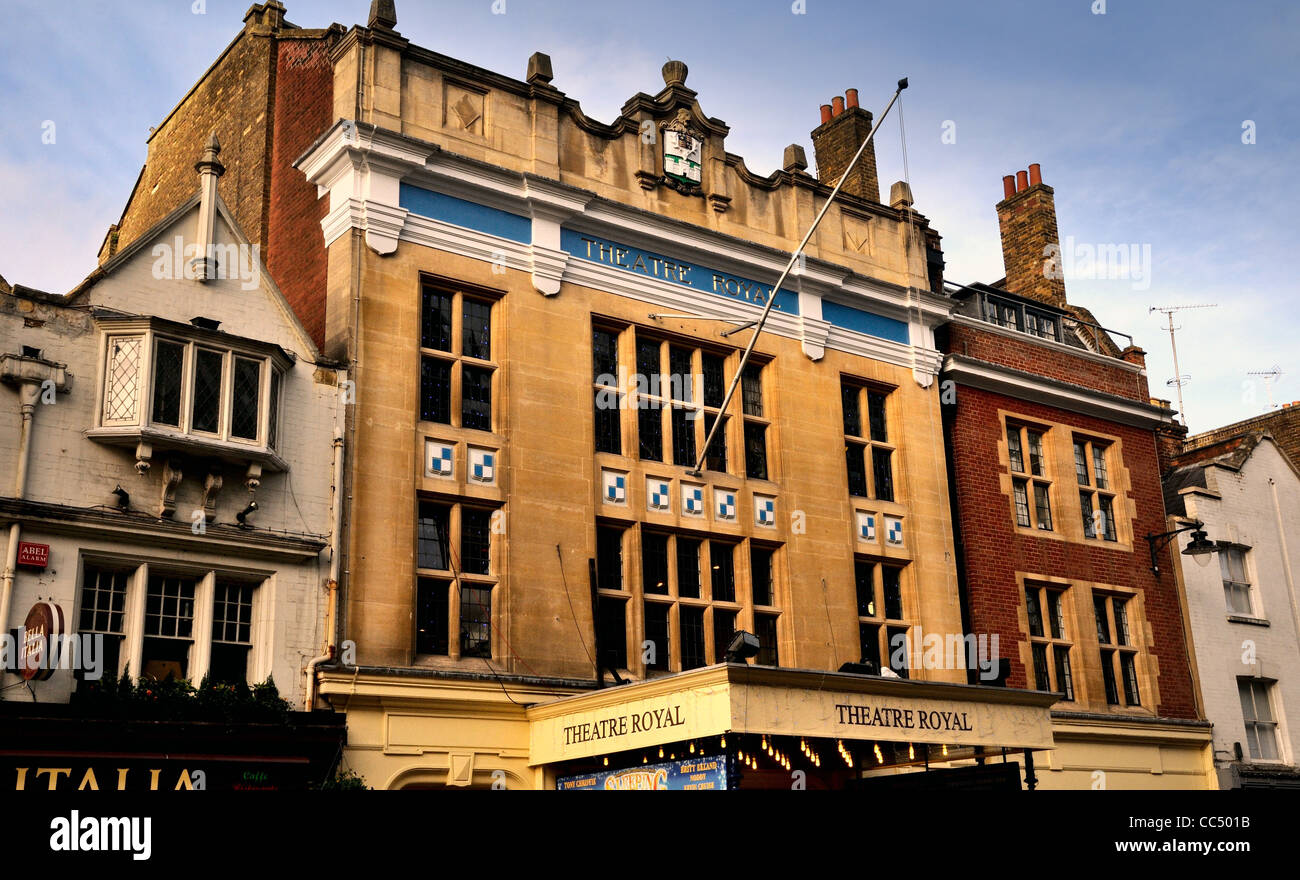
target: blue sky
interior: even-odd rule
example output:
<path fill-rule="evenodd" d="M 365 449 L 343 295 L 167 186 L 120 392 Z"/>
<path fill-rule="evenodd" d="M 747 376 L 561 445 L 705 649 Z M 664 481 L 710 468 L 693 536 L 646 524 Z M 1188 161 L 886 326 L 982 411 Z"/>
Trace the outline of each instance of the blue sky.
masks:
<path fill-rule="evenodd" d="M 1105 326 L 1126 332 L 1147 350 L 1152 394 L 1174 398 L 1168 335 L 1151 305 L 1218 303 L 1181 316 L 1178 340 L 1189 426 L 1196 432 L 1265 411 L 1265 386 L 1247 373 L 1281 367 L 1276 401 L 1300 399 L 1295 276 L 1286 268 L 1298 245 L 1300 137 L 1300 3 L 1105 0 L 1105 14 L 1094 14 L 1095 0 L 971 0 L 840 3 L 806 0 L 796 15 L 789 0 L 737 2 L 529 2 L 478 0 L 421 3 L 397 0 L 398 28 L 411 42 L 520 78 L 533 51 L 552 55 L 557 86 L 607 122 L 633 93 L 661 88 L 660 65 L 670 56 L 686 61 L 703 109 L 732 127 L 726 147 L 762 175 L 778 167 L 786 143 L 809 144 L 820 104 L 855 86 L 865 107 L 878 112 L 901 75 L 911 79 L 904 103 L 910 177 L 917 207 L 942 234 L 951 281 L 995 280 L 1003 275 L 994 204 L 1001 198 L 1001 176 L 1038 161 L 1055 191 L 1061 235 L 1081 244 L 1151 246 L 1150 286 L 1140 290 L 1131 279 L 1066 278 L 1070 301 L 1089 307 Z M 0 271 L 11 283 L 64 292 L 91 270 L 105 230 L 117 218 L 144 159 L 147 136 L 237 32 L 250 0 L 111 3 L 3 0 L 0 39 L 0 193 Z M 286 0 L 289 20 L 307 27 L 365 22 L 368 0 Z M 897 116 L 877 135 L 881 188 L 904 176 Z M 1242 143 L 1244 121 L 1254 122 L 1255 144 Z M 54 143 L 42 143 L 46 120 L 54 122 Z"/>

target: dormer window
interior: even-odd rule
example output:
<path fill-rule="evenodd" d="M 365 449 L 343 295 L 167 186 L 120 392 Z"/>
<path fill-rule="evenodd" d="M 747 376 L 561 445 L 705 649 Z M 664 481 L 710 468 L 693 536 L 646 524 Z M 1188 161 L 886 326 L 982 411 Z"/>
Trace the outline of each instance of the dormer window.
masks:
<path fill-rule="evenodd" d="M 90 434 L 98 439 L 122 439 L 162 446 L 191 447 L 196 443 L 209 447 L 203 451 L 236 459 L 276 459 L 279 413 L 283 377 L 292 361 L 276 346 L 202 328 L 152 318 L 99 317 L 99 322 L 107 329 L 100 423 Z"/>
<path fill-rule="evenodd" d="M 980 294 L 983 298 L 983 314 L 987 322 L 1035 336 L 1060 342 L 1060 316 L 1011 299 L 1006 299 L 986 294 Z"/>

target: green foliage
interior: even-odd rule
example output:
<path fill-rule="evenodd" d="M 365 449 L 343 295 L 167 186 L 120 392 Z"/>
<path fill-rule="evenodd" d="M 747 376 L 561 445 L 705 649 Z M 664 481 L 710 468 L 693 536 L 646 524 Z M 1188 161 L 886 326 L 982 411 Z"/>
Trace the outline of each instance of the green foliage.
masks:
<path fill-rule="evenodd" d="M 347 790 L 371 790 L 364 778 L 351 769 L 340 769 L 336 770 L 335 774 L 320 786 L 320 790 L 324 791 Z"/>
<path fill-rule="evenodd" d="M 80 681 L 70 701 L 89 716 L 150 719 L 156 720 L 286 723 L 293 707 L 281 698 L 272 677 L 249 688 L 245 682 L 218 683 L 205 676 L 197 689 L 187 681 L 168 678 L 162 681 L 143 679 L 133 683 L 128 674 L 119 679 L 109 675 L 98 681 Z"/>

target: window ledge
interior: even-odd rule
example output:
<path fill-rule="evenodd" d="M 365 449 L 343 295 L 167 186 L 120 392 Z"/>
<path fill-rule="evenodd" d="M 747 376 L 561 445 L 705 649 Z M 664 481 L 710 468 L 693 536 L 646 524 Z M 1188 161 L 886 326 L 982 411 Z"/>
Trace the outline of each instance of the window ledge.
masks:
<path fill-rule="evenodd" d="M 108 445 L 126 447 L 145 445 L 161 450 L 166 450 L 201 457 L 216 458 L 236 464 L 259 463 L 266 471 L 281 472 L 290 470 L 286 461 L 276 452 L 265 446 L 241 443 L 164 430 L 152 427 L 126 426 L 122 427 L 101 427 L 88 430 L 84 434 L 90 440 Z"/>
<path fill-rule="evenodd" d="M 1227 622 L 1266 627 L 1271 626 L 1269 620 L 1265 618 L 1228 613 L 1226 616 Z"/>

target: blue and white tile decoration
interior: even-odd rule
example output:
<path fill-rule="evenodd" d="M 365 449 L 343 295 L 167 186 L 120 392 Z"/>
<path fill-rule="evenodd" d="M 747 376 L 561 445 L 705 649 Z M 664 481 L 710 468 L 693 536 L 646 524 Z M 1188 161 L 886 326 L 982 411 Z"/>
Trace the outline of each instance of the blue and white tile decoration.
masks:
<path fill-rule="evenodd" d="M 670 485 L 669 481 L 648 476 L 646 486 L 647 507 L 651 510 L 662 511 L 668 511 L 671 506 Z"/>
<path fill-rule="evenodd" d="M 775 498 L 767 496 L 755 495 L 754 498 L 755 516 L 756 524 L 765 527 L 775 527 Z"/>
<path fill-rule="evenodd" d="M 682 484 L 681 490 L 682 498 L 682 511 L 684 515 L 693 516 L 703 516 L 704 512 L 703 503 L 703 486 L 691 484 Z"/>
<path fill-rule="evenodd" d="M 888 544 L 899 546 L 903 545 L 903 525 L 900 518 L 885 516 L 886 532 L 886 540 Z"/>
<path fill-rule="evenodd" d="M 715 515 L 718 520 L 734 521 L 736 517 L 736 498 L 734 490 L 720 489 L 715 489 Z"/>
<path fill-rule="evenodd" d="M 857 511 L 858 539 L 861 541 L 872 542 L 876 542 L 876 515 L 872 513 Z"/>
<path fill-rule="evenodd" d="M 490 483 L 494 482 L 496 453 L 490 450 L 471 447 L 468 449 L 469 475 L 470 479 L 479 482 Z"/>
<path fill-rule="evenodd" d="M 603 488 L 603 499 L 604 503 L 624 505 L 627 503 L 627 475 L 623 473 L 609 470 L 602 470 Z"/>
<path fill-rule="evenodd" d="M 426 463 L 427 473 L 432 476 L 449 477 L 453 476 L 453 464 L 454 448 L 452 444 L 431 440 L 426 440 Z"/>

